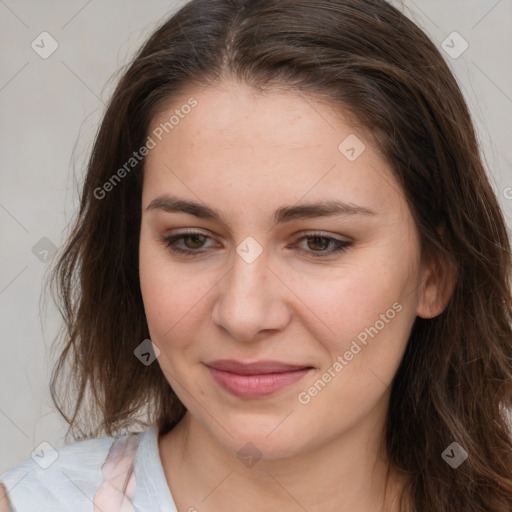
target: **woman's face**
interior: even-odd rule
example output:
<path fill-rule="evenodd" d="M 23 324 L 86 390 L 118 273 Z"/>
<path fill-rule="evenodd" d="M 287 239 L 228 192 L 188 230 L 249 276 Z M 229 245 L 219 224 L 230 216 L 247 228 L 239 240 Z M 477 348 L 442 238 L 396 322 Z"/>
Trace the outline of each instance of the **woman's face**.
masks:
<path fill-rule="evenodd" d="M 386 162 L 362 132 L 335 116 L 331 107 L 290 92 L 259 95 L 247 86 L 224 82 L 211 88 L 190 90 L 153 121 L 149 134 L 154 143 L 146 159 L 142 201 L 143 212 L 140 236 L 140 282 L 151 339 L 160 351 L 158 361 L 167 379 L 191 415 L 219 443 L 234 454 L 250 441 L 264 458 L 286 457 L 318 447 L 363 424 L 381 427 L 389 396 L 389 387 L 401 359 L 416 315 L 428 317 L 427 269 L 421 261 L 418 234 L 404 197 Z M 243 364 L 268 361 L 275 363 L 252 368 Z M 219 360 L 230 360 L 234 366 L 222 366 Z"/>

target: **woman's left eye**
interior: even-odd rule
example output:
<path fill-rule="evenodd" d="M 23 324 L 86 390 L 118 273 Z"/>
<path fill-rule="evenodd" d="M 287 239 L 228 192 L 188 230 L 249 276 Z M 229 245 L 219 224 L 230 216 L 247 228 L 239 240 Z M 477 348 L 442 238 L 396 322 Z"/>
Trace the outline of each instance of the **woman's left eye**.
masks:
<path fill-rule="evenodd" d="M 312 250 L 305 249 L 305 252 L 314 257 L 324 257 L 336 253 L 342 252 L 353 244 L 350 242 L 331 237 L 326 236 L 320 233 L 310 233 L 302 237 L 298 241 L 306 241 L 307 246 Z M 172 252 L 184 255 L 193 256 L 206 252 L 198 250 L 203 248 L 205 241 L 212 238 L 198 232 L 187 232 L 163 238 L 164 243 Z M 184 242 L 185 248 L 178 246 L 177 242 Z"/>
<path fill-rule="evenodd" d="M 322 249 L 319 250 L 307 251 L 312 257 L 320 257 L 344 251 L 353 244 L 350 242 L 316 233 L 308 234 L 299 240 L 305 240 L 308 247 L 327 247 L 332 247 L 328 250 Z"/>

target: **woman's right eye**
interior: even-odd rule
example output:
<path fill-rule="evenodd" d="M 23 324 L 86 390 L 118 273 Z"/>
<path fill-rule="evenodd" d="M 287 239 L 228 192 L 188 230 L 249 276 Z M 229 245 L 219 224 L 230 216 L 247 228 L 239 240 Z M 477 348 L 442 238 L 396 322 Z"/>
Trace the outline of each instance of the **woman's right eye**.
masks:
<path fill-rule="evenodd" d="M 199 252 L 197 249 L 201 249 L 207 239 L 211 238 L 199 232 L 186 232 L 188 233 L 183 233 L 166 237 L 163 240 L 168 249 L 175 253 L 187 255 L 192 255 Z M 176 243 L 181 241 L 185 243 L 185 249 L 178 246 Z"/>

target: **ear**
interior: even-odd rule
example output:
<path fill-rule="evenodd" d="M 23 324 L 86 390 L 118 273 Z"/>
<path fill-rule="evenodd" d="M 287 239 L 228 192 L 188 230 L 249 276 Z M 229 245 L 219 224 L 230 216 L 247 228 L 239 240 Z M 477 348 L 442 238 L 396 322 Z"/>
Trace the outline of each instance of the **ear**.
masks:
<path fill-rule="evenodd" d="M 419 301 L 417 311 L 417 315 L 422 318 L 428 319 L 433 318 L 441 314 L 445 309 L 453 293 L 457 280 L 457 267 L 445 257 L 439 253 L 435 254 L 429 252 L 425 257 L 422 266 L 422 281 L 419 296 Z"/>

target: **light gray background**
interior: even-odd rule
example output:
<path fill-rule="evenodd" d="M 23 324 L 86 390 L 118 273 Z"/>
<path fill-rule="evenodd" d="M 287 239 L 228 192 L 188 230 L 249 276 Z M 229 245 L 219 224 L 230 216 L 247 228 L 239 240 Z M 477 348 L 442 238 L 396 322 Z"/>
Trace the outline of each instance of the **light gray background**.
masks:
<path fill-rule="evenodd" d="M 45 440 L 56 448 L 62 446 L 66 425 L 54 408 L 49 393 L 49 378 L 55 355 L 49 351 L 58 327 L 59 318 L 54 307 L 40 313 L 39 303 L 44 272 L 48 267 L 31 250 L 45 236 L 57 247 L 63 243 L 67 226 L 78 205 L 77 193 L 83 174 L 84 163 L 106 102 L 118 76 L 114 73 L 127 63 L 147 35 L 169 11 L 174 10 L 183 1 L 88 0 L 59 1 L 47 0 L 0 0 L 0 29 L 2 64 L 0 71 L 0 130 L 1 158 L 0 219 L 2 264 L 0 270 L 0 473 L 27 458 L 38 444 Z M 439 47 L 449 34 L 456 30 L 470 45 L 461 57 L 454 59 L 443 53 L 455 72 L 473 114 L 491 180 L 505 211 L 508 225 L 512 223 L 512 183 L 512 0 L 404 0 L 405 11 L 425 30 Z M 30 45 L 44 30 L 58 42 L 58 48 L 48 59 L 42 59 Z"/>

